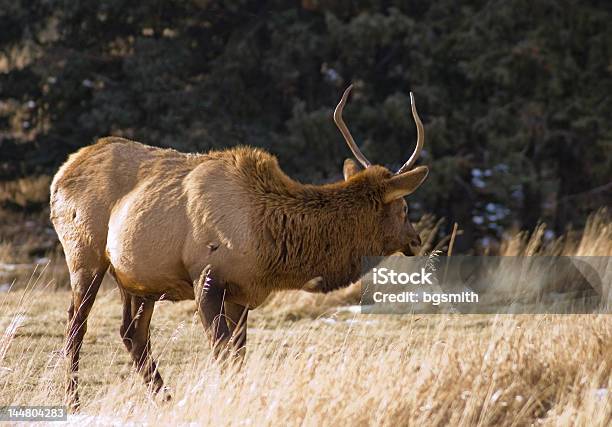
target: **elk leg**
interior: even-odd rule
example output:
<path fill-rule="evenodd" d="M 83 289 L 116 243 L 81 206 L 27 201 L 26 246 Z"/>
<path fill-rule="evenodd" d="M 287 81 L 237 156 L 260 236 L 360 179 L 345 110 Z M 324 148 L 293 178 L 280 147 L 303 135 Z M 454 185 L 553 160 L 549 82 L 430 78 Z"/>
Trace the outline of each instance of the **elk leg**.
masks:
<path fill-rule="evenodd" d="M 131 353 L 132 347 L 132 340 L 131 336 L 133 328 L 133 323 L 131 307 L 131 295 L 120 286 L 119 286 L 122 302 L 122 323 L 120 329 L 120 334 L 123 342 L 127 350 Z"/>
<path fill-rule="evenodd" d="M 78 377 L 80 350 L 87 328 L 87 319 L 101 283 L 106 269 L 106 265 L 93 274 L 84 270 L 79 270 L 71 273 L 70 277 L 72 290 L 72 300 L 68 312 L 68 319 L 66 333 L 65 353 L 69 361 L 67 387 L 66 392 L 67 402 L 73 410 L 78 410 L 80 403 L 78 392 Z"/>
<path fill-rule="evenodd" d="M 225 309 L 226 319 L 231 336 L 230 344 L 231 344 L 234 350 L 242 360 L 244 358 L 246 351 L 247 329 L 247 325 L 248 309 L 244 306 L 232 302 L 226 301 L 224 305 Z"/>
<path fill-rule="evenodd" d="M 211 342 L 214 354 L 218 358 L 230 340 L 231 334 L 226 322 L 223 307 L 224 303 L 225 291 L 222 287 L 220 282 L 211 271 L 210 266 L 207 266 L 203 271 L 194 287 L 194 294 L 199 315 Z"/>
<path fill-rule="evenodd" d="M 123 305 L 123 316 L 122 325 L 120 329 L 122 339 L 126 348 L 130 353 L 134 364 L 137 370 L 142 376 L 146 385 L 156 394 L 163 388 L 163 380 L 157 368 L 157 365 L 151 354 L 150 331 L 150 323 L 154 308 L 154 301 L 128 294 L 125 290 L 121 290 Z M 170 396 L 168 394 L 164 396 L 164 400 L 169 400 Z"/>

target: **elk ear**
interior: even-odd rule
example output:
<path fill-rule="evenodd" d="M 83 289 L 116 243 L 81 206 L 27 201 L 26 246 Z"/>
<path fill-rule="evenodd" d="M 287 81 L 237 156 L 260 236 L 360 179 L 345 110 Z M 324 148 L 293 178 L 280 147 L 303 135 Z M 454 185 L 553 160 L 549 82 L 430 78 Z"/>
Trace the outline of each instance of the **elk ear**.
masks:
<path fill-rule="evenodd" d="M 343 173 L 345 181 L 352 177 L 354 175 L 359 172 L 359 168 L 357 164 L 352 159 L 348 158 L 344 161 L 343 169 Z"/>
<path fill-rule="evenodd" d="M 384 198 L 384 202 L 388 203 L 399 198 L 406 196 L 412 193 L 421 185 L 428 175 L 428 168 L 425 166 L 420 166 L 413 169 L 392 177 L 388 181 L 388 186 Z"/>

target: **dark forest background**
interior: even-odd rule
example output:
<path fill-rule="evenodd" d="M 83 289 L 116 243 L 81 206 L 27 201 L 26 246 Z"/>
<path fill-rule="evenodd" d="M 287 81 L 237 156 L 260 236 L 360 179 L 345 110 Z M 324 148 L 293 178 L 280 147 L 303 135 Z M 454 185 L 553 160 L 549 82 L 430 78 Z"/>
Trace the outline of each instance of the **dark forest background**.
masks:
<path fill-rule="evenodd" d="M 340 179 L 342 160 L 351 155 L 331 117 L 343 89 L 351 82 L 356 85 L 344 116 L 361 148 L 370 160 L 397 169 L 413 151 L 416 133 L 409 107 L 409 90 L 413 91 L 426 131 L 426 146 L 420 161 L 432 169 L 426 184 L 410 198 L 413 218 L 428 212 L 460 223 L 467 246 L 480 238 L 498 238 L 507 227 L 531 228 L 542 219 L 558 232 L 570 226 L 580 227 L 589 212 L 612 203 L 612 8 L 610 1 L 501 0 L 379 1 L 318 0 L 286 1 L 154 1 L 0 0 L 0 182 L 53 174 L 68 154 L 104 135 L 119 135 L 154 145 L 194 152 L 245 144 L 266 148 L 277 156 L 287 174 L 308 183 Z M 4 209 L 43 209 L 44 204 L 5 203 Z"/>

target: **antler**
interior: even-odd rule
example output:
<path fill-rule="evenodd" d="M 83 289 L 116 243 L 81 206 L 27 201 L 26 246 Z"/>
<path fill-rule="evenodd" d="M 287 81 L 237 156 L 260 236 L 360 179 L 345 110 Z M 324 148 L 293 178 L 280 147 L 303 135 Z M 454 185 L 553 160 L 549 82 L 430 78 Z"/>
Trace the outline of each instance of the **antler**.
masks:
<path fill-rule="evenodd" d="M 342 113 L 348 97 L 353 85 L 351 84 L 344 92 L 341 99 L 336 108 L 334 112 L 334 121 L 344 137 L 344 138 L 356 159 L 367 169 L 371 164 L 366 157 L 365 157 L 356 144 L 351 134 L 343 120 Z"/>
<path fill-rule="evenodd" d="M 358 147 L 346 125 L 343 120 L 342 115 L 343 110 L 353 85 L 350 85 L 345 91 L 334 112 L 334 121 L 344 137 L 349 147 L 356 158 L 365 168 L 369 167 L 371 163 L 363 154 Z M 415 149 L 408 161 L 396 172 L 396 176 L 409 170 L 413 167 L 421 153 L 424 143 L 424 128 L 416 109 L 413 92 L 410 92 L 410 97 L 412 114 L 416 124 L 417 130 L 417 141 Z"/>
<path fill-rule="evenodd" d="M 413 153 L 406 163 L 398 170 L 396 174 L 400 174 L 409 170 L 410 170 L 418 158 L 420 154 L 424 144 L 424 128 L 422 123 L 418 115 L 415 104 L 414 97 L 412 92 L 410 92 L 410 97 L 412 113 L 414 119 L 416 124 L 417 130 L 417 140 L 416 147 Z"/>

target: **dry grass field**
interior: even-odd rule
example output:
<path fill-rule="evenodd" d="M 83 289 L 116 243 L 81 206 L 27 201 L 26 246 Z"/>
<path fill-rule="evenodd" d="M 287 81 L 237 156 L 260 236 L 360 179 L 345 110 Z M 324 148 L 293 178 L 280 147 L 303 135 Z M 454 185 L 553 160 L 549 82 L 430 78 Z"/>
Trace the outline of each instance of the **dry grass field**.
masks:
<path fill-rule="evenodd" d="M 354 287 L 324 296 L 301 293 L 279 294 L 249 316 L 248 353 L 241 371 L 222 370 L 213 360 L 193 302 L 157 303 L 152 324 L 152 344 L 162 375 L 174 398 L 166 404 L 150 396 L 132 366 L 120 338 L 120 296 L 108 279 L 93 306 L 82 353 L 80 375 L 81 411 L 68 417 L 74 425 L 290 425 L 517 425 L 562 425 L 609 426 L 612 422 L 612 316 L 605 314 L 581 315 L 364 315 L 354 308 L 359 296 Z M 61 353 L 69 293 L 53 282 L 62 278 L 61 272 L 51 275 L 41 266 L 16 280 L 13 288 L 0 295 L 0 406 L 26 404 L 62 404 L 66 364 Z M 603 214 L 593 218 L 581 236 L 544 245 L 538 232 L 509 239 L 504 249 L 509 254 L 562 253 L 576 255 L 612 255 L 612 224 Z M 60 272 L 60 261 L 50 260 Z"/>

